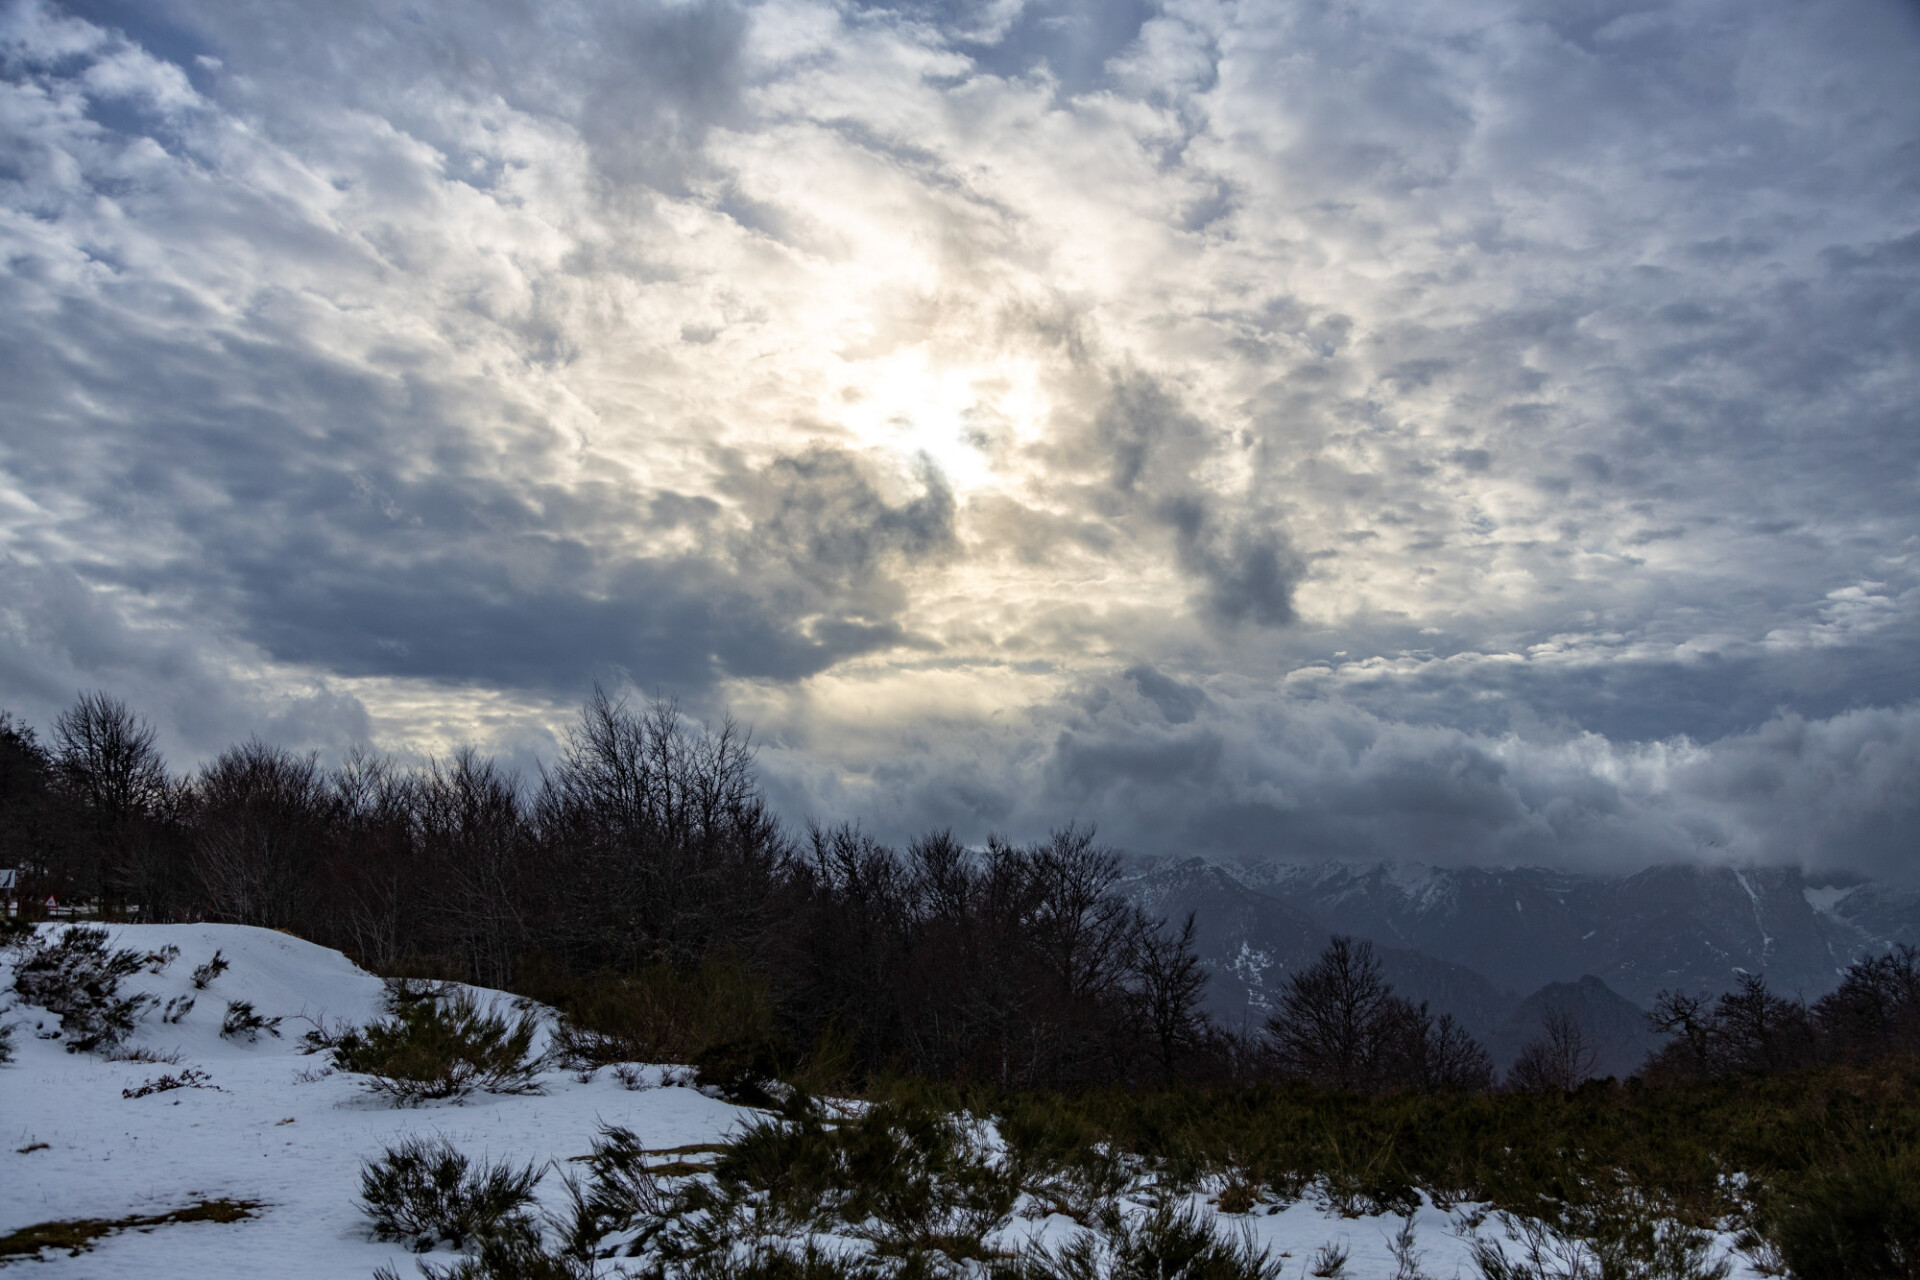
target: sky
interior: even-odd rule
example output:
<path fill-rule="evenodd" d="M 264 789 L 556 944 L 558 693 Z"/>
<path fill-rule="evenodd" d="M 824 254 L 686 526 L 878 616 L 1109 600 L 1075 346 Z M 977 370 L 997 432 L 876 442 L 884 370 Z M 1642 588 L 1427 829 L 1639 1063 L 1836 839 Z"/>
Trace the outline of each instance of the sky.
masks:
<path fill-rule="evenodd" d="M 81 689 L 113 691 L 150 718 L 180 771 L 251 735 L 331 758 L 358 741 L 414 759 L 472 742 L 531 777 L 595 682 L 752 726 L 766 793 L 791 822 L 857 820 L 887 840 L 932 828 L 1026 838 L 1073 820 L 1132 851 L 1628 869 L 1664 861 L 1789 863 L 1913 880 L 1920 862 L 1920 6 L 1888 0 L 1242 0 L 938 0 L 928 5 L 698 0 L 157 0 L 6 4 L 0 34 L 0 705 L 44 730 Z"/>

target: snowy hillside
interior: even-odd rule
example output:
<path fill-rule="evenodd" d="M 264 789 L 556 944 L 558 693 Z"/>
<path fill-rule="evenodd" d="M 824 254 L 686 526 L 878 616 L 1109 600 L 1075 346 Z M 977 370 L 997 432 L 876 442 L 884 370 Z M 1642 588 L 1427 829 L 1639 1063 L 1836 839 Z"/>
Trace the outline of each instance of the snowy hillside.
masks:
<path fill-rule="evenodd" d="M 182 952 L 160 975 L 139 974 L 124 985 L 163 998 L 196 997 L 195 1007 L 177 1024 L 163 1024 L 157 1011 L 145 1019 L 130 1046 L 180 1058 L 177 1063 L 106 1061 L 34 1036 L 35 1022 L 55 1030 L 59 1019 L 22 1005 L 5 1016 L 18 1024 L 15 1062 L 0 1068 L 0 1184 L 0 1235 L 43 1221 L 159 1214 L 204 1199 L 258 1200 L 265 1206 L 256 1217 L 236 1224 L 192 1223 L 114 1235 L 80 1258 L 56 1257 L 47 1276 L 359 1277 L 386 1262 L 411 1275 L 409 1255 L 397 1245 L 374 1243 L 355 1201 L 361 1162 L 407 1134 L 443 1135 L 468 1154 L 562 1161 L 586 1151 L 603 1122 L 625 1125 L 655 1148 L 715 1142 L 733 1125 L 741 1110 L 682 1086 L 628 1091 L 608 1073 L 585 1085 L 558 1071 L 546 1073 L 544 1095 L 505 1097 L 477 1094 L 461 1102 L 397 1109 L 345 1075 L 320 1076 L 323 1060 L 298 1053 L 299 1016 L 365 1022 L 379 1013 L 382 984 L 336 953 L 276 932 L 236 926 L 182 925 L 115 927 L 114 944 L 151 952 L 172 944 Z M 250 1000 L 261 1015 L 285 1017 L 281 1037 L 237 1044 L 218 1033 L 228 1000 Z M 187 1068 L 206 1073 L 206 1084 L 128 1099 L 122 1093 Z M 196 992 L 189 973 L 219 950 L 232 968 Z"/>
<path fill-rule="evenodd" d="M 401 1109 L 296 1047 L 307 1021 L 364 1023 L 381 1013 L 383 984 L 336 953 L 279 933 L 230 925 L 113 927 L 112 944 L 146 953 L 180 950 L 157 974 L 143 969 L 122 985 L 158 999 L 122 1050 L 146 1061 L 70 1053 L 58 1038 L 59 1017 L 18 1001 L 11 987 L 18 950 L 0 953 L 15 1057 L 0 1069 L 0 1237 L 37 1224 L 83 1219 L 157 1218 L 205 1201 L 255 1201 L 259 1209 L 244 1220 L 172 1222 L 106 1234 L 85 1253 L 47 1252 L 33 1275 L 209 1280 L 221 1277 L 366 1277 L 384 1263 L 403 1276 L 416 1274 L 403 1246 L 376 1242 L 356 1201 L 362 1163 L 407 1136 L 444 1137 L 466 1154 L 569 1166 L 607 1124 L 624 1126 L 653 1151 L 722 1142 L 752 1113 L 680 1083 L 689 1073 L 650 1068 L 631 1089 L 606 1071 L 585 1082 L 563 1069 L 543 1072 L 541 1094 L 472 1097 Z M 1285 1280 L 1306 1275 L 1313 1252 L 1329 1242 L 1349 1250 L 1348 1277 L 1392 1276 L 1397 1268 L 1388 1245 L 1400 1218 L 1339 1218 L 1307 1198 L 1281 1209 L 1267 1204 L 1228 1219 L 1283 1258 Z M 1428 1205 L 1414 1219 L 1426 1276 L 1473 1275 L 1456 1219 Z M 280 1033 L 251 1043 L 219 1033 L 229 1001 L 249 1001 L 260 1016 L 281 1018 Z M 1078 1230 L 1068 1218 L 1013 1215 L 996 1242 L 1013 1248 L 1039 1234 L 1058 1241 Z M 198 989 L 193 974 L 217 953 L 231 965 Z M 560 1203 L 561 1179 L 550 1174 L 540 1188 L 550 1206 Z M 144 1093 L 166 1076 L 193 1084 Z M 175 1022 L 165 1021 L 168 1000 L 176 1014 L 188 998 L 194 1006 Z"/>

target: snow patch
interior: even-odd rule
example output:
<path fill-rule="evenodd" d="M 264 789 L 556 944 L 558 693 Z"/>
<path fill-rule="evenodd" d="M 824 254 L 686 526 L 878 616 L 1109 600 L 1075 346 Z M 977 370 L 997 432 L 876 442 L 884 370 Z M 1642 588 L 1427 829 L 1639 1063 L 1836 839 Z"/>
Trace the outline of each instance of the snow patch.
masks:
<path fill-rule="evenodd" d="M 1853 893 L 1858 886 L 1825 886 L 1817 888 L 1809 886 L 1802 889 L 1803 897 L 1815 911 L 1823 913 L 1833 913 L 1840 902 Z"/>
<path fill-rule="evenodd" d="M 1737 869 L 1733 873 L 1737 881 L 1750 898 L 1756 925 L 1762 939 L 1762 956 L 1763 960 L 1770 954 L 1772 939 L 1765 929 L 1761 897 L 1744 872 Z"/>

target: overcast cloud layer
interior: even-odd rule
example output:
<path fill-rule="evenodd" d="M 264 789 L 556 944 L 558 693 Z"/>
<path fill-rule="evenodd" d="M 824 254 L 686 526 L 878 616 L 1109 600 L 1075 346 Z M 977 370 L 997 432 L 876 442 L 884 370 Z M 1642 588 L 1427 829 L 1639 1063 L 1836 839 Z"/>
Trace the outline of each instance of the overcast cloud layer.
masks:
<path fill-rule="evenodd" d="M 1920 849 L 1920 9 L 1890 0 L 1299 2 L 811 4 L 148 0 L 0 8 L 0 703 L 42 725 L 82 687 L 116 690 L 153 717 L 177 766 L 251 733 L 329 754 L 356 740 L 413 753 L 473 740 L 529 768 L 594 679 L 674 693 L 701 715 L 730 708 L 756 727 L 767 786 L 788 817 L 861 818 L 886 837 L 943 824 L 969 839 L 1084 819 L 1127 848 L 1599 867 L 1747 858 L 1913 876 Z"/>

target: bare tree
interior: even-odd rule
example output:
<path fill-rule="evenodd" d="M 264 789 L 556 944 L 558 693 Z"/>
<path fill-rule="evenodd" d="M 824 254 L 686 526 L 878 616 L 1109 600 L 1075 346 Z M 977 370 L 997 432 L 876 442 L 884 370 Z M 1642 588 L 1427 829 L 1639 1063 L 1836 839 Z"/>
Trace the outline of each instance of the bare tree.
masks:
<path fill-rule="evenodd" d="M 1892 1053 L 1920 1054 L 1920 949 L 1902 943 L 1889 952 L 1851 964 L 1838 988 L 1815 1003 L 1812 1012 L 1829 1052 L 1845 1060 L 1859 1060 Z"/>
<path fill-rule="evenodd" d="M 319 859 L 328 827 L 326 788 L 314 754 L 300 755 L 254 740 L 223 751 L 195 780 L 196 821 L 191 860 L 212 918 L 256 926 L 286 929 L 302 922 L 311 905 L 306 891 Z"/>
<path fill-rule="evenodd" d="M 136 904 L 153 916 L 162 908 L 159 900 L 173 889 L 162 820 L 170 815 L 178 801 L 150 724 L 117 698 L 98 691 L 81 693 L 73 706 L 56 717 L 53 752 L 55 782 L 81 817 L 82 887 L 108 911 Z"/>
<path fill-rule="evenodd" d="M 1703 995 L 1662 989 L 1657 995 L 1647 1023 L 1654 1032 L 1670 1037 L 1667 1043 L 1653 1052 L 1646 1065 L 1647 1071 L 1672 1073 L 1689 1078 L 1703 1078 L 1714 1073 L 1716 1052 L 1714 1018 L 1710 1000 Z"/>
<path fill-rule="evenodd" d="M 1133 962 L 1140 1021 L 1150 1036 L 1162 1080 L 1171 1084 L 1177 1077 L 1180 1064 L 1206 1041 L 1208 1025 L 1201 1003 L 1209 977 L 1195 950 L 1195 915 L 1190 911 L 1179 931 L 1169 931 L 1164 921 L 1152 924 L 1142 921 Z"/>
<path fill-rule="evenodd" d="M 1378 1072 L 1385 1013 L 1392 994 L 1370 942 L 1337 935 L 1313 966 L 1289 977 L 1279 1010 L 1268 1019 L 1268 1029 L 1281 1070 L 1325 1087 L 1352 1090 L 1372 1089 Z"/>
<path fill-rule="evenodd" d="M 1814 1063 L 1820 1048 L 1816 1014 L 1801 1000 L 1783 998 L 1771 992 L 1763 976 L 1741 973 L 1736 989 L 1710 1003 L 1703 996 L 1661 991 L 1649 1020 L 1654 1030 L 1673 1037 L 1650 1057 L 1645 1069 L 1652 1074 L 1698 1079 L 1738 1072 L 1789 1069 Z"/>
<path fill-rule="evenodd" d="M 1127 903 L 1111 890 L 1119 877 L 1118 856 L 1109 848 L 1094 845 L 1095 829 L 1069 825 L 1024 852 L 1037 897 L 1030 926 L 1034 943 L 1070 999 L 1102 995 L 1114 991 L 1124 975 L 1137 918 Z"/>
<path fill-rule="evenodd" d="M 424 859 L 441 886 L 437 899 L 441 939 L 459 954 L 472 981 L 487 986 L 506 986 L 512 981 L 520 952 L 528 945 L 527 908 L 532 896 L 530 842 L 514 780 L 470 747 L 462 747 L 449 762 L 432 761 L 419 780 L 415 813 Z"/>
<path fill-rule="evenodd" d="M 642 715 L 596 686 L 556 763 L 544 770 L 533 816 L 565 898 L 571 949 L 590 962 L 630 967 L 657 960 L 683 965 L 720 946 L 751 952 L 765 926 L 771 885 L 790 854 L 789 843 L 761 796 L 753 773 L 751 736 L 729 718 L 712 730 L 685 722 L 672 702 L 655 700 Z"/>
<path fill-rule="evenodd" d="M 1562 1009 L 1547 1013 L 1542 1022 L 1542 1034 L 1526 1045 L 1508 1073 L 1507 1087 L 1522 1092 L 1570 1092 L 1592 1076 L 1598 1058 L 1598 1047 L 1571 1014 Z"/>
<path fill-rule="evenodd" d="M 1492 1089 L 1495 1077 L 1493 1062 L 1484 1046 L 1448 1014 L 1444 1014 L 1433 1024 L 1426 1041 L 1421 1087 L 1428 1092 L 1474 1091 Z"/>
<path fill-rule="evenodd" d="M 55 718 L 54 764 L 70 792 L 95 813 L 109 820 L 120 820 L 153 811 L 165 802 L 170 778 L 155 744 L 155 731 L 145 719 L 132 711 L 124 701 L 101 692 L 82 692 L 73 706 Z"/>
<path fill-rule="evenodd" d="M 418 943 L 419 921 L 427 894 L 427 878 L 413 822 L 419 790 L 417 777 L 364 747 L 354 746 L 328 780 L 334 823 L 326 865 L 327 903 L 317 922 L 331 939 L 370 968 L 392 971 Z"/>
<path fill-rule="evenodd" d="M 1773 1071 L 1811 1065 L 1815 1056 L 1814 1032 L 1810 1012 L 1803 1001 L 1781 997 L 1771 992 L 1763 975 L 1741 973 L 1735 991 L 1722 995 L 1717 1007 L 1725 1058 L 1730 1069 L 1738 1071 Z"/>
<path fill-rule="evenodd" d="M 793 866 L 784 947 L 773 971 L 793 1027 L 806 1037 L 831 1030 L 850 1038 L 868 1070 L 910 1069 L 946 1079 L 993 1080 L 1007 1087 L 1100 1083 L 1174 1072 L 1212 1044 L 1210 1027 L 1197 1004 L 1207 976 L 1193 953 L 1193 927 L 1175 932 L 1151 921 L 1114 891 L 1115 858 L 1092 843 L 1091 832 L 1068 827 L 1030 845 L 990 836 L 985 850 L 967 850 L 947 832 L 930 833 L 899 853 L 851 826 L 815 828 Z"/>
<path fill-rule="evenodd" d="M 1381 1059 L 1377 1082 L 1387 1089 L 1408 1089 L 1426 1093 L 1463 1092 L 1491 1088 L 1494 1077 L 1493 1063 L 1485 1048 L 1447 1013 L 1435 1018 L 1424 1001 L 1417 1005 L 1395 995 L 1385 1002 L 1379 1036 Z"/>

